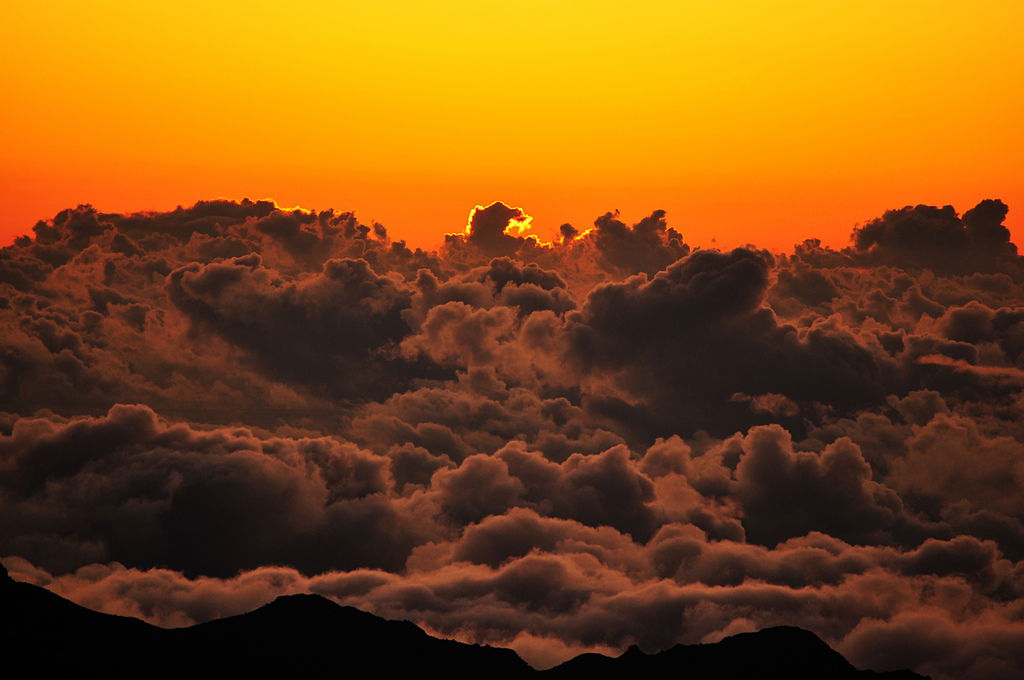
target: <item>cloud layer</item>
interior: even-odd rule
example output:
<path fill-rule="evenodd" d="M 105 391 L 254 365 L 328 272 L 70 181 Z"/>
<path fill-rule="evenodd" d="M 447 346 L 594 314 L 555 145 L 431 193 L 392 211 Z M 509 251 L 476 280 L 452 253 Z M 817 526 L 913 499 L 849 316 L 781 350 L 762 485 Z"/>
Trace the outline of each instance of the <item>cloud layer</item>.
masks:
<path fill-rule="evenodd" d="M 173 626 L 238 613 L 284 593 L 310 591 L 461 639 L 513 646 L 536 665 L 552 665 L 582 650 L 615 651 L 635 642 L 649 651 L 776 624 L 804 625 L 861 665 L 882 670 L 906 666 L 942 678 L 1016 677 L 1024 661 L 1024 268 L 1002 222 L 1007 206 L 991 199 L 960 215 L 951 207 L 909 206 L 865 223 L 842 251 L 808 240 L 790 252 L 692 250 L 660 210 L 631 226 L 609 212 L 585 230 L 565 224 L 554 244 L 532 237 L 524 211 L 498 203 L 475 210 L 465 233 L 450 234 L 438 253 L 411 249 L 349 213 L 282 211 L 270 202 L 208 201 L 167 213 L 102 214 L 87 206 L 66 210 L 0 253 L 0 554 L 15 577 L 39 583 L 88 606 Z"/>

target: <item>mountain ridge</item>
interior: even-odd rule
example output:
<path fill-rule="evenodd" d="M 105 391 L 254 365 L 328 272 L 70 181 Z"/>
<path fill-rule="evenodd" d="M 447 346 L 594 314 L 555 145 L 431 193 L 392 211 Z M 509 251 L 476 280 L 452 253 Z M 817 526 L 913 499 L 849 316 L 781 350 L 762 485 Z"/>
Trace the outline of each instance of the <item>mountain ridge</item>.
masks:
<path fill-rule="evenodd" d="M 65 599 L 41 587 L 13 580 L 0 564 L 0 638 L 5 642 L 7 663 L 13 667 L 25 665 L 46 672 L 73 672 L 79 677 L 155 677 L 208 676 L 225 673 L 286 673 L 290 677 L 326 678 L 353 673 L 415 673 L 420 676 L 454 678 L 529 678 L 563 680 L 609 676 L 706 678 L 852 679 L 921 680 L 925 677 L 909 671 L 879 672 L 858 670 L 812 632 L 785 625 L 731 636 L 717 643 L 675 646 L 649 655 L 633 645 L 616 658 L 587 652 L 543 672 L 532 668 L 512 650 L 432 637 L 412 622 L 388 620 L 315 594 L 285 595 L 251 611 L 182 628 L 164 629 L 134 618 L 96 612 Z"/>

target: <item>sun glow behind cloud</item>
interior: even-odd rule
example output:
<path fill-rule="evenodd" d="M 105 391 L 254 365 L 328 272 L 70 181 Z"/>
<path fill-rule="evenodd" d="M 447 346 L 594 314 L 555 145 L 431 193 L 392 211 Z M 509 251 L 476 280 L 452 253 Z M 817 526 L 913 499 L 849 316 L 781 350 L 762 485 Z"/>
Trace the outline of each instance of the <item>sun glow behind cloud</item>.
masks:
<path fill-rule="evenodd" d="M 164 209 L 210 197 L 270 196 L 285 204 L 351 209 L 419 245 L 430 246 L 463 221 L 467 208 L 493 196 L 528 209 L 544 239 L 566 221 L 583 230 L 599 213 L 618 208 L 631 220 L 660 207 L 691 242 L 729 245 L 750 241 L 780 249 L 812 234 L 842 245 L 852 224 L 908 202 L 966 205 L 997 195 L 1016 208 L 1024 203 L 1018 163 L 1024 144 L 1018 120 L 1022 111 L 1022 5 L 1004 2 L 953 3 L 683 2 L 344 2 L 147 4 L 107 2 L 8 4 L 2 10 L 5 104 L 0 110 L 4 141 L 0 155 L 0 228 L 4 242 L 62 208 L 87 201 L 107 210 Z"/>

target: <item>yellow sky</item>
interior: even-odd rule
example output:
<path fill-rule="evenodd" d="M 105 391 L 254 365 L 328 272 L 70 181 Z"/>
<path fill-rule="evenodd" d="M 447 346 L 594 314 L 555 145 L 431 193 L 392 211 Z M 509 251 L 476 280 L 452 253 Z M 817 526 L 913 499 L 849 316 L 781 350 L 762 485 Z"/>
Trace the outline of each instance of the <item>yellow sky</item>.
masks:
<path fill-rule="evenodd" d="M 603 1 L 314 2 L 13 2 L 3 0 L 0 11 L 0 130 L 0 243 L 65 207 L 87 201 L 107 211 L 166 209 L 206 197 L 272 197 L 284 205 L 355 210 L 365 221 L 378 220 L 415 245 L 433 245 L 443 232 L 460 229 L 471 206 L 498 200 L 524 207 L 544 235 L 566 220 L 584 228 L 601 212 L 618 208 L 631 220 L 660 207 L 691 242 L 730 245 L 750 241 L 780 249 L 811 235 L 842 246 L 853 224 L 907 203 L 952 203 L 963 212 L 984 197 L 1001 197 L 1011 205 L 1010 224 L 1024 229 L 1024 131 L 1024 3 L 1014 1 L 936 2 L 722 2 Z"/>

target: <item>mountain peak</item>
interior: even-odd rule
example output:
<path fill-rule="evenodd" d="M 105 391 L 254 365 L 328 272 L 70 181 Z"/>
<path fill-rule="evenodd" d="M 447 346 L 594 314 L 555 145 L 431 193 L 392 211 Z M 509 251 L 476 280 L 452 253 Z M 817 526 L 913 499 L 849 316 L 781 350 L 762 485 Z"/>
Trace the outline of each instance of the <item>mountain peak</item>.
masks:
<path fill-rule="evenodd" d="M 333 611 L 341 606 L 321 595 L 312 593 L 299 593 L 279 596 L 259 609 L 271 609 L 283 611 L 303 610 L 312 611 Z"/>

